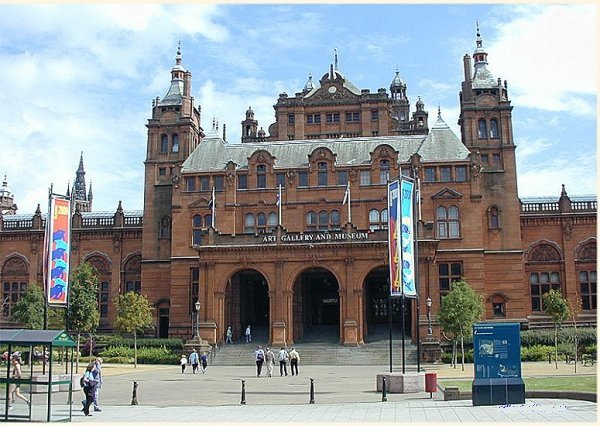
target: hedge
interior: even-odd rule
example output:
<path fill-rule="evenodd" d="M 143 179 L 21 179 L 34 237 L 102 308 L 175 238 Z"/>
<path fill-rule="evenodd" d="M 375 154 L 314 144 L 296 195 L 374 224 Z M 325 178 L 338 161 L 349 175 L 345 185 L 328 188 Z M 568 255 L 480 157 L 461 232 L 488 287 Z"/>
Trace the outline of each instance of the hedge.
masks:
<path fill-rule="evenodd" d="M 140 338 L 136 340 L 138 348 L 144 347 L 149 348 L 159 348 L 164 347 L 172 351 L 179 351 L 183 350 L 183 340 L 176 338 L 163 339 L 157 338 Z M 134 345 L 134 338 L 125 338 L 118 336 L 112 336 L 102 342 L 106 347 L 121 346 L 129 347 L 133 349 Z"/>
<path fill-rule="evenodd" d="M 137 360 L 139 364 L 178 364 L 180 357 L 179 353 L 175 353 L 166 348 L 152 348 L 142 347 L 138 349 L 138 355 Z M 112 363 L 126 363 L 130 364 L 134 362 L 134 352 L 133 348 L 122 346 L 117 346 L 113 347 L 110 347 L 101 352 L 101 356 L 105 362 Z"/>
<path fill-rule="evenodd" d="M 544 330 L 527 330 L 521 332 L 521 346 L 530 347 L 537 345 L 541 345 L 554 346 L 554 329 L 546 329 Z M 578 345 L 587 346 L 597 343 L 597 328 L 586 327 L 584 328 L 577 328 Z M 572 327 L 559 329 L 558 336 L 558 342 L 569 343 L 574 342 L 575 329 Z"/>

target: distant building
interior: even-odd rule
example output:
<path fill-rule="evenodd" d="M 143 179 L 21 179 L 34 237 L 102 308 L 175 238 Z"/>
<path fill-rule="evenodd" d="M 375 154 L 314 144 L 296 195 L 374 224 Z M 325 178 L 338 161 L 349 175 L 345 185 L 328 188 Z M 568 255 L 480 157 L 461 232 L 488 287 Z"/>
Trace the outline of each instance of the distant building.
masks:
<path fill-rule="evenodd" d="M 525 327 L 549 325 L 540 297 L 552 288 L 560 289 L 569 300 L 582 302 L 581 323 L 596 323 L 596 197 L 569 197 L 564 187 L 559 198 L 518 199 L 511 101 L 506 84 L 489 72 L 486 52 L 478 32 L 474 56 L 463 56 L 464 76 L 460 92 L 460 137 L 455 136 L 438 111 L 432 127 L 423 101 L 418 99 L 411 111 L 407 85 L 396 70 L 388 90 L 360 90 L 337 69 L 337 59 L 318 82 L 310 76 L 304 88 L 293 97 L 282 93 L 274 106 L 276 121 L 263 131 L 249 107 L 241 124 L 241 143 L 229 143 L 215 121 L 207 133 L 201 126 L 201 113 L 191 94 L 192 73 L 183 66 L 179 49 L 166 96 L 153 100 L 148 132 L 143 211 L 124 211 L 120 202 L 115 213 L 91 212 L 91 187 L 86 199 L 82 159 L 73 192 L 78 200 L 73 220 L 72 263 L 91 262 L 100 274 L 101 329 L 112 330 L 115 313 L 112 300 L 125 290 L 146 293 L 156 308 L 156 335 L 191 337 L 196 316 L 194 302 L 201 300 L 199 331 L 211 344 L 223 340 L 228 325 L 238 336 L 248 323 L 274 346 L 319 338 L 346 345 L 363 344 L 387 327 L 388 313 L 387 181 L 403 175 L 415 179 L 421 192 L 418 219 L 419 315 L 414 300 L 406 305 L 406 330 L 415 340 L 417 326 L 421 337 L 427 336 L 426 298 L 432 299 L 433 334 L 440 335 L 436 317 L 441 298 L 450 291 L 452 281 L 464 279 L 484 297 L 487 321 L 518 321 Z M 4 316 L 29 282 L 41 282 L 44 219 L 39 210 L 33 215 L 0 216 L 0 279 L 3 296 L 9 299 Z M 394 324 L 399 324 L 399 301 L 393 301 Z"/>

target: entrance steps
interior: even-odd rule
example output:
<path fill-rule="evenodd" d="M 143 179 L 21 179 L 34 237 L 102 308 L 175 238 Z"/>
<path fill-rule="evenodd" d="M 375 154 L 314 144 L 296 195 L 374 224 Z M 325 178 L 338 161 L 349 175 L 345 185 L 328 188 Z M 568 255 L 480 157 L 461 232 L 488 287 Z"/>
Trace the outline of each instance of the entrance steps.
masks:
<path fill-rule="evenodd" d="M 356 347 L 348 347 L 339 345 L 335 343 L 318 342 L 310 343 L 299 343 L 294 345 L 300 355 L 301 363 L 313 365 L 389 365 L 389 340 L 379 340 Z M 254 365 L 255 360 L 254 355 L 256 345 L 261 345 L 264 349 L 268 346 L 263 342 L 253 340 L 251 343 L 241 343 L 222 345 L 215 353 L 211 364 L 216 366 L 220 365 L 227 366 Z M 416 345 L 411 344 L 409 339 L 405 339 L 405 358 L 407 366 L 416 364 Z M 392 347 L 393 355 L 393 364 L 400 367 L 402 362 L 401 339 L 394 339 Z M 281 347 L 270 348 L 276 356 Z M 288 351 L 292 348 L 287 347 Z"/>

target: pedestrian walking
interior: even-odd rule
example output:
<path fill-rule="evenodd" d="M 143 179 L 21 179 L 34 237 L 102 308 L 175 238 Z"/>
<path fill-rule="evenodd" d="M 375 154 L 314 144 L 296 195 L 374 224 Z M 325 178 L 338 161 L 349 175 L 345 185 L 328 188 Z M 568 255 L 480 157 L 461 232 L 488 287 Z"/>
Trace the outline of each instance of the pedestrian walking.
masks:
<path fill-rule="evenodd" d="M 275 358 L 274 354 L 271 350 L 271 349 L 267 347 L 266 349 L 265 356 L 265 360 L 267 371 L 267 376 L 272 378 L 272 374 L 274 365 Z"/>
<path fill-rule="evenodd" d="M 246 327 L 245 334 L 246 343 L 248 343 L 252 341 L 251 334 L 251 326 L 249 325 Z"/>
<path fill-rule="evenodd" d="M 201 357 L 202 373 L 204 374 L 206 372 L 208 360 L 208 355 L 203 351 Z"/>
<path fill-rule="evenodd" d="M 93 403 L 95 392 L 97 386 L 97 382 L 94 378 L 94 371 L 96 367 L 96 363 L 90 363 L 87 367 L 82 380 L 83 384 L 83 389 L 86 399 L 82 411 L 87 416 L 91 416 L 89 411 L 90 407 Z"/>
<path fill-rule="evenodd" d="M 257 348 L 255 352 L 255 357 L 257 372 L 257 377 L 260 378 L 263 364 L 265 359 L 265 354 L 261 346 L 257 346 Z"/>
<path fill-rule="evenodd" d="M 190 354 L 189 358 L 189 362 L 192 366 L 193 375 L 194 374 L 196 374 L 196 370 L 198 369 L 199 362 L 199 358 L 198 354 L 195 349 L 196 348 L 192 348 L 192 352 Z"/>
<path fill-rule="evenodd" d="M 225 343 L 227 344 L 228 343 L 233 344 L 232 337 L 233 335 L 232 330 L 230 325 L 227 329 L 226 334 L 226 339 Z"/>
<path fill-rule="evenodd" d="M 289 355 L 287 351 L 282 347 L 280 351 L 278 353 L 278 359 L 280 367 L 280 376 L 286 375 L 287 377 L 287 360 L 289 359 Z"/>
<path fill-rule="evenodd" d="M 21 394 L 20 389 L 20 384 L 14 383 L 10 383 L 9 386 L 8 405 L 8 409 L 11 410 L 13 409 L 13 404 L 15 397 L 17 397 L 23 400 L 29 405 L 30 401 L 25 396 Z M 20 365 L 20 354 L 13 354 L 11 358 L 12 368 L 11 374 L 13 379 L 22 379 L 22 373 Z"/>
<path fill-rule="evenodd" d="M 300 358 L 299 354 L 293 346 L 292 349 L 289 353 L 290 362 L 291 368 L 291 375 L 294 376 L 294 372 L 295 370 L 295 375 L 298 375 L 298 364 L 300 360 Z"/>
<path fill-rule="evenodd" d="M 184 373 L 187 365 L 187 358 L 185 354 L 182 354 L 180 361 L 181 371 L 182 375 Z"/>
<path fill-rule="evenodd" d="M 99 397 L 100 389 L 102 385 L 103 381 L 101 365 L 102 365 L 103 361 L 101 357 L 97 357 L 95 361 L 95 368 L 93 371 L 93 375 L 94 379 L 97 383 L 95 389 L 93 401 L 94 411 L 101 411 L 99 404 Z"/>

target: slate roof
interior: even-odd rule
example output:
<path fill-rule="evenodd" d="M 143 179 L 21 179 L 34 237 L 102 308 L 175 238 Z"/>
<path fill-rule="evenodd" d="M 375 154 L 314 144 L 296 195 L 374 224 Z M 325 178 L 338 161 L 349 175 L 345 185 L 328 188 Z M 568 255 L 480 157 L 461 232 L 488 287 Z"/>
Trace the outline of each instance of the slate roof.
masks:
<path fill-rule="evenodd" d="M 420 153 L 423 162 L 463 161 L 467 159 L 469 151 L 440 117 L 428 135 L 369 137 L 283 141 L 251 144 L 225 143 L 216 131 L 211 130 L 183 164 L 182 173 L 223 170 L 229 161 L 234 162 L 240 170 L 247 168 L 248 158 L 258 150 L 265 150 L 275 157 L 274 167 L 282 169 L 304 167 L 308 164 L 308 156 L 316 149 L 322 147 L 330 149 L 336 156 L 336 166 L 354 166 L 362 164 L 370 164 L 371 160 L 370 154 L 380 145 L 389 145 L 399 153 L 399 163 L 406 163 L 414 153 Z"/>

